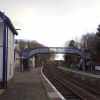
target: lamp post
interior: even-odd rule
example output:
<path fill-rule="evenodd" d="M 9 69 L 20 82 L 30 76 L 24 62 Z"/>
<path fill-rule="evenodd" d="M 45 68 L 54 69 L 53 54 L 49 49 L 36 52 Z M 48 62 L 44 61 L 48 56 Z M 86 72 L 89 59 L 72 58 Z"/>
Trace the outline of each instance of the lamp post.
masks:
<path fill-rule="evenodd" d="M 20 61 L 21 65 L 20 66 L 22 72 L 23 70 L 23 64 L 22 53 L 22 49 L 21 51 L 21 60 Z"/>
<path fill-rule="evenodd" d="M 90 66 L 92 72 L 92 64 L 93 66 L 92 57 L 92 48 L 90 46 L 90 62 L 91 60 Z"/>

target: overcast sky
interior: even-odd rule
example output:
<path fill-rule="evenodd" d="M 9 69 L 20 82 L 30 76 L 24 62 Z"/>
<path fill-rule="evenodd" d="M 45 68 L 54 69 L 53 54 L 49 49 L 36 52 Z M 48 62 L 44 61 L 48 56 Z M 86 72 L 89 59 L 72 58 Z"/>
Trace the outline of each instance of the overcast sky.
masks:
<path fill-rule="evenodd" d="M 0 10 L 4 12 L 11 20 L 16 28 L 21 28 L 20 32 L 19 30 L 19 35 L 15 38 L 31 40 L 36 40 L 41 43 L 47 46 L 64 46 L 64 43 L 69 40 L 74 39 L 78 37 L 81 37 L 81 35 L 86 33 L 89 32 L 96 32 L 96 30 L 99 23 L 100 25 L 100 0 L 2 0 L 0 3 Z"/>

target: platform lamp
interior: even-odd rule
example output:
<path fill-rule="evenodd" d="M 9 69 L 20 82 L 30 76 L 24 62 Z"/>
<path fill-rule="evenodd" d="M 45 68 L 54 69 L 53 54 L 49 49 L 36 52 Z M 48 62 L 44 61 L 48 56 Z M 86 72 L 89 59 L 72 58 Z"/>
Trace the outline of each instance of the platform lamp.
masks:
<path fill-rule="evenodd" d="M 91 62 L 90 67 L 91 72 L 92 70 L 93 64 L 92 53 L 92 47 L 90 47 L 90 60 Z"/>

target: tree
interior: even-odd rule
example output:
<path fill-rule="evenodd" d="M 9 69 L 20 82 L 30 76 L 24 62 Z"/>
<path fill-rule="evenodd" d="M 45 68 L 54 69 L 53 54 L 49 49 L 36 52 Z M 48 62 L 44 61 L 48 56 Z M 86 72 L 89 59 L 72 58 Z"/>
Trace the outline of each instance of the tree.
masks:
<path fill-rule="evenodd" d="M 27 44 L 26 45 L 26 41 L 24 40 L 20 40 L 18 44 L 19 44 L 19 49 L 20 51 L 25 49 Z"/>
<path fill-rule="evenodd" d="M 99 41 L 100 41 L 98 36 L 94 33 L 88 33 L 86 34 L 81 37 L 80 44 L 80 48 L 84 50 L 85 51 L 91 52 L 92 56 L 92 60 L 95 62 L 100 62 L 100 51 L 99 53 L 100 48 Z"/>
<path fill-rule="evenodd" d="M 100 36 L 100 25 L 99 23 L 96 34 L 99 38 Z M 100 50 L 100 40 L 98 43 L 97 41 L 96 47 L 99 52 Z"/>
<path fill-rule="evenodd" d="M 70 54 L 65 54 L 64 56 L 64 60 L 67 66 L 71 66 L 71 63 L 72 65 L 75 61 L 75 59 L 76 55 Z M 78 45 L 77 44 L 74 40 L 70 40 L 68 45 L 68 42 L 66 42 L 68 46 L 65 46 L 73 49 L 76 49 Z"/>
<path fill-rule="evenodd" d="M 99 38 L 100 36 L 100 25 L 99 23 L 96 34 Z"/>
<path fill-rule="evenodd" d="M 81 37 L 80 44 L 80 48 L 86 51 L 92 52 L 90 51 L 95 52 L 96 52 L 96 44 L 98 40 L 98 37 L 94 34 L 96 33 L 88 33 L 86 34 Z"/>
<path fill-rule="evenodd" d="M 99 41 L 96 45 L 97 52 L 98 51 L 100 51 L 100 45 Z"/>
<path fill-rule="evenodd" d="M 69 43 L 69 47 L 72 48 L 77 48 L 74 40 L 71 40 Z"/>

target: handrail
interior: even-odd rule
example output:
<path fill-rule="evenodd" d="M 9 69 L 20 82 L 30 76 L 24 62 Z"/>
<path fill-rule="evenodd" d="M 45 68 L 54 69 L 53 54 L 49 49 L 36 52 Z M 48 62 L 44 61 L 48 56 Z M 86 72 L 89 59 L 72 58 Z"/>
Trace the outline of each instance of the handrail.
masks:
<path fill-rule="evenodd" d="M 73 54 L 77 54 L 81 56 L 81 57 L 85 59 L 89 59 L 90 58 L 90 54 L 82 51 L 82 50 L 74 48 L 60 47 L 42 47 L 38 48 L 33 48 L 32 50 L 32 48 L 28 51 L 24 51 L 26 50 L 22 51 L 22 55 L 24 59 L 30 58 L 31 57 L 36 54 L 50 53 L 61 53 L 65 54 L 68 53 Z"/>

